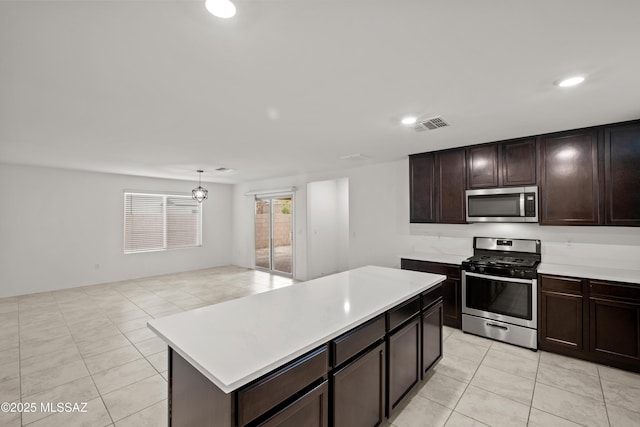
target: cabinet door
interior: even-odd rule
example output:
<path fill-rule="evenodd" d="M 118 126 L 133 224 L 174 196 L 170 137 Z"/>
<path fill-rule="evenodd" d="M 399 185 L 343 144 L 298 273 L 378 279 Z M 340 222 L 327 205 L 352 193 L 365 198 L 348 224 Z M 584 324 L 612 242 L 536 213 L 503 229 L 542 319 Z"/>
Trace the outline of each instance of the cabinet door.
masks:
<path fill-rule="evenodd" d="M 466 149 L 468 188 L 472 189 L 496 187 L 499 186 L 498 161 L 498 144 L 494 143 L 470 147 Z"/>
<path fill-rule="evenodd" d="M 597 132 L 591 128 L 587 130 L 544 136 L 540 139 L 540 219 L 540 224 L 547 225 L 596 225 L 601 223 L 601 195 L 598 168 L 597 141 Z"/>
<path fill-rule="evenodd" d="M 547 350 L 584 357 L 586 350 L 585 339 L 585 314 L 584 283 L 581 279 L 547 275 L 539 275 L 539 320 L 538 335 L 540 349 Z"/>
<path fill-rule="evenodd" d="M 605 212 L 606 224 L 624 226 L 640 226 L 640 124 L 633 125 L 605 128 L 604 135 L 605 195 Z"/>
<path fill-rule="evenodd" d="M 537 182 L 536 177 L 536 144 L 535 137 L 523 140 L 503 143 L 501 146 L 500 154 L 502 174 L 500 186 L 517 186 L 536 185 Z"/>
<path fill-rule="evenodd" d="M 441 358 L 443 353 L 442 340 L 443 312 L 443 305 L 441 301 L 422 314 L 422 378 L 430 371 Z"/>
<path fill-rule="evenodd" d="M 301 397 L 265 421 L 257 425 L 263 427 L 328 427 L 328 380 L 324 382 Z"/>
<path fill-rule="evenodd" d="M 443 317 L 443 321 L 445 325 L 456 328 L 461 328 L 461 281 L 458 279 L 451 279 L 449 278 L 443 282 L 443 300 L 444 304 Z"/>
<path fill-rule="evenodd" d="M 436 222 L 435 199 L 435 179 L 434 156 L 433 152 L 425 154 L 415 155 L 409 157 L 410 175 L 410 222 L 415 223 L 427 223 Z"/>
<path fill-rule="evenodd" d="M 385 345 L 383 342 L 333 375 L 333 427 L 370 427 L 380 425 L 384 419 L 385 379 Z"/>
<path fill-rule="evenodd" d="M 466 185 L 465 160 L 465 149 L 455 149 L 437 152 L 435 159 L 436 181 L 436 213 L 437 221 L 441 223 L 466 223 L 465 206 L 465 189 Z"/>
<path fill-rule="evenodd" d="M 640 362 L 640 302 L 631 302 L 619 300 L 598 298 L 590 298 L 589 302 L 590 314 L 590 350 L 605 361 L 609 360 L 627 362 Z"/>
<path fill-rule="evenodd" d="M 417 316 L 416 318 L 392 334 L 388 336 L 387 340 L 388 348 L 388 361 L 387 366 L 388 372 L 387 417 L 401 403 L 403 399 L 420 380 L 420 320 Z"/>

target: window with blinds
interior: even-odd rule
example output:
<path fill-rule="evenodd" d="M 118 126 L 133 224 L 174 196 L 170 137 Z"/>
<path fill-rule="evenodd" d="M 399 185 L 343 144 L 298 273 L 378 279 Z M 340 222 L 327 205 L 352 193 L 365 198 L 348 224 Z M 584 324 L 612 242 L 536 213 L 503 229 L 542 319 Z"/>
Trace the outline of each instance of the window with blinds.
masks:
<path fill-rule="evenodd" d="M 124 253 L 131 253 L 163 250 L 201 246 L 202 242 L 202 205 L 189 196 L 161 194 L 152 194 L 124 192 Z"/>

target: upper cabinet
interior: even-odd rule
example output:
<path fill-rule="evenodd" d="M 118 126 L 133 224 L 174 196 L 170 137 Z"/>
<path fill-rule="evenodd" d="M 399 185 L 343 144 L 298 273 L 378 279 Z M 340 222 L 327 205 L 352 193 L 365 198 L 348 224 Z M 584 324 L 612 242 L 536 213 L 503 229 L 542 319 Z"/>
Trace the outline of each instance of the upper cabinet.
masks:
<path fill-rule="evenodd" d="M 601 210 L 601 194 L 598 167 L 598 143 L 597 132 L 594 128 L 578 131 L 540 136 L 539 150 L 540 165 L 539 216 L 541 225 L 596 225 L 600 223 L 602 217 Z"/>
<path fill-rule="evenodd" d="M 471 146 L 466 149 L 467 166 L 468 189 L 476 189 L 509 186 L 523 186 L 536 184 L 536 142 L 534 137 L 520 140 Z"/>
<path fill-rule="evenodd" d="M 412 223 L 466 223 L 465 190 L 514 186 L 520 187 L 538 185 L 538 216 L 540 225 L 589 225 L 640 226 L 640 119 L 629 122 L 605 125 L 569 131 L 440 151 L 410 155 L 410 219 Z"/>
<path fill-rule="evenodd" d="M 410 156 L 410 222 L 415 223 L 466 223 L 465 206 L 465 149 L 453 149 Z"/>
<path fill-rule="evenodd" d="M 629 125 L 605 127 L 604 132 L 603 156 L 604 160 L 605 212 L 605 220 L 607 225 L 630 226 L 640 226 L 640 123 Z"/>

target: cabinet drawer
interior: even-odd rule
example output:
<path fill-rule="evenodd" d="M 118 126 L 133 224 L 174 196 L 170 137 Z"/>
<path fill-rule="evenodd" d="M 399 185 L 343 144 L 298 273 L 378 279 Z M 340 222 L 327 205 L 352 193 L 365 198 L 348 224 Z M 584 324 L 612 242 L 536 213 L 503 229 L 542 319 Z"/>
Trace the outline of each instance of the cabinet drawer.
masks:
<path fill-rule="evenodd" d="M 460 265 L 446 264 L 419 260 L 407 259 L 402 258 L 401 261 L 401 269 L 424 272 L 446 275 L 449 278 L 460 278 Z"/>
<path fill-rule="evenodd" d="M 328 427 L 328 380 L 321 384 L 310 391 L 262 423 L 258 424 L 258 427 Z"/>
<path fill-rule="evenodd" d="M 242 390 L 238 391 L 238 425 L 243 426 L 265 413 L 319 379 L 326 376 L 328 368 L 328 354 L 326 345 L 293 362 Z"/>
<path fill-rule="evenodd" d="M 391 331 L 416 315 L 420 313 L 420 295 L 419 295 L 395 307 L 387 312 L 387 330 Z"/>
<path fill-rule="evenodd" d="M 385 319 L 383 314 L 361 326 L 335 339 L 331 342 L 333 358 L 333 362 L 332 366 L 336 367 L 362 351 L 375 342 L 384 338 L 385 332 Z"/>
<path fill-rule="evenodd" d="M 429 290 L 422 293 L 422 310 L 425 310 L 443 298 L 442 284 L 438 284 L 437 286 Z"/>
<path fill-rule="evenodd" d="M 591 280 L 589 284 L 590 290 L 590 295 L 593 296 L 597 295 L 603 297 L 630 300 L 640 302 L 640 285 L 611 283 Z"/>
<path fill-rule="evenodd" d="M 542 291 L 543 290 L 570 293 L 582 295 L 583 294 L 582 283 L 581 279 L 574 278 L 570 278 L 554 276 L 540 275 L 540 283 Z"/>

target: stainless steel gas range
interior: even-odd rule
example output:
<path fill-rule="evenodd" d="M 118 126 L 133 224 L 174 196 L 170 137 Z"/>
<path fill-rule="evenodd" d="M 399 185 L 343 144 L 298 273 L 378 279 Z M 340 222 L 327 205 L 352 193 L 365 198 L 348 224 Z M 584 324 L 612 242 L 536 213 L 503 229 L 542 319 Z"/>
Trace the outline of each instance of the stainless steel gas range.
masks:
<path fill-rule="evenodd" d="M 474 237 L 474 255 L 462 262 L 462 331 L 474 334 L 532 349 L 537 351 L 537 267 L 541 259 L 540 240 Z"/>

